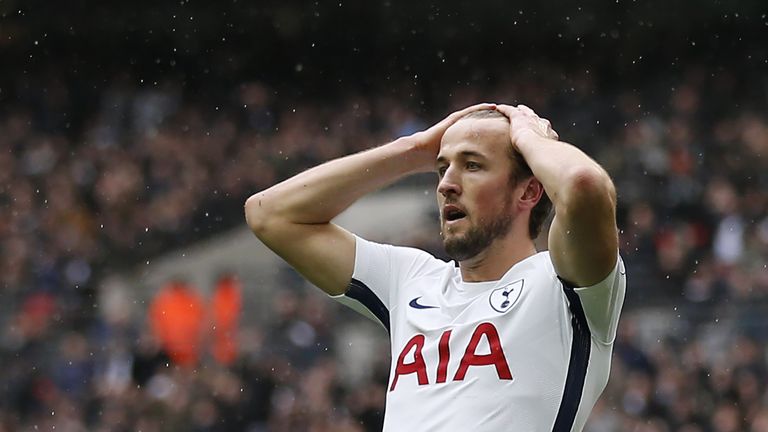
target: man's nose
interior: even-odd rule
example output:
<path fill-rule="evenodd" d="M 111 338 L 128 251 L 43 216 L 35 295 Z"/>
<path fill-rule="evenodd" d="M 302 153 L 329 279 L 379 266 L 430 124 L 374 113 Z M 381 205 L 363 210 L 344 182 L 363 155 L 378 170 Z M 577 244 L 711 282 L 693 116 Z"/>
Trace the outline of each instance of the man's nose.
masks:
<path fill-rule="evenodd" d="M 450 168 L 440 180 L 438 186 L 437 191 L 445 197 L 452 194 L 457 195 L 461 195 L 461 187 L 454 175 L 453 177 Z"/>

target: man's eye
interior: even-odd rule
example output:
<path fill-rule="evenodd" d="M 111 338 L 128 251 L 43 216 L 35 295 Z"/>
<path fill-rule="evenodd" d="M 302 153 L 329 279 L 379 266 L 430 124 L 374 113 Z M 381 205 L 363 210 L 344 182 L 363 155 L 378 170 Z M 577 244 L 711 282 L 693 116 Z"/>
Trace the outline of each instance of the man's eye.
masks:
<path fill-rule="evenodd" d="M 439 176 L 441 176 L 442 177 L 445 173 L 447 169 L 447 167 L 445 166 L 440 166 L 442 167 L 438 167 L 437 171 Z"/>
<path fill-rule="evenodd" d="M 479 163 L 472 161 L 468 161 L 466 164 L 466 168 L 469 170 L 477 170 L 481 167 Z"/>

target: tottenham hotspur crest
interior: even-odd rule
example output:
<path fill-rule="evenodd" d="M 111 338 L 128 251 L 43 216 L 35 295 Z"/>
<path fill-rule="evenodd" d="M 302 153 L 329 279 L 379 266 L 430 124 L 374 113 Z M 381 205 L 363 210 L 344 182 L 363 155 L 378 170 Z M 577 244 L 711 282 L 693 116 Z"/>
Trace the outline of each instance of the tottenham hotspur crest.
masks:
<path fill-rule="evenodd" d="M 524 285 L 524 279 L 519 280 L 493 290 L 490 295 L 489 300 L 491 307 L 496 311 L 500 313 L 506 312 L 516 303 L 520 296 Z"/>

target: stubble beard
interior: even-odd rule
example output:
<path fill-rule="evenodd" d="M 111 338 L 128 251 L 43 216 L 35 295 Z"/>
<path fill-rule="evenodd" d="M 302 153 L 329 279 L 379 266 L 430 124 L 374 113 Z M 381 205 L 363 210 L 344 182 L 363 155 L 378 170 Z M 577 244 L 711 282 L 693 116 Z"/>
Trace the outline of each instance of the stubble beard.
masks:
<path fill-rule="evenodd" d="M 459 262 L 475 257 L 480 253 L 489 247 L 494 240 L 507 234 L 510 229 L 514 218 L 511 214 L 504 212 L 496 217 L 489 223 L 482 223 L 471 226 L 465 234 L 449 237 L 445 233 L 441 233 L 443 240 L 444 248 L 449 257 Z"/>

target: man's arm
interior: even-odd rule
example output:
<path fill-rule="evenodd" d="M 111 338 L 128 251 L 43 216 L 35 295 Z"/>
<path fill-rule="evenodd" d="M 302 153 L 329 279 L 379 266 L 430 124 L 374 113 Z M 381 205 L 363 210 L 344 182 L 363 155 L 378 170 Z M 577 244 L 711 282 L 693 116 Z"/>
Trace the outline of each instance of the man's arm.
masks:
<path fill-rule="evenodd" d="M 409 174 L 433 170 L 442 135 L 448 127 L 471 110 L 492 109 L 495 105 L 479 104 L 454 113 L 427 130 L 397 140 L 377 148 L 331 161 L 311 169 L 250 197 L 245 203 L 245 214 L 249 227 L 261 241 L 295 268 L 311 282 L 329 294 L 336 295 L 345 293 L 353 272 L 355 256 L 355 241 L 353 235 L 330 222 L 333 219 L 361 197 L 392 183 Z"/>
<path fill-rule="evenodd" d="M 576 147 L 558 140 L 548 121 L 540 118 L 529 108 L 522 105 L 515 107 L 499 105 L 497 109 L 509 117 L 512 142 L 523 156 L 535 176 L 543 185 L 555 208 L 555 215 L 549 232 L 548 245 L 555 270 L 562 279 L 578 287 L 590 286 L 604 279 L 616 265 L 618 249 L 618 237 L 615 212 L 616 206 L 616 192 L 610 177 L 600 165 Z"/>

